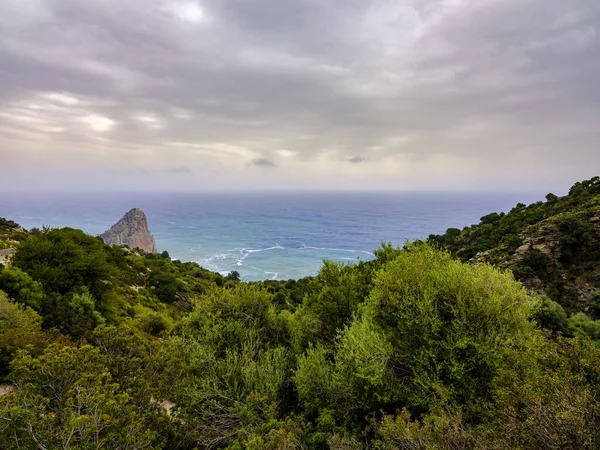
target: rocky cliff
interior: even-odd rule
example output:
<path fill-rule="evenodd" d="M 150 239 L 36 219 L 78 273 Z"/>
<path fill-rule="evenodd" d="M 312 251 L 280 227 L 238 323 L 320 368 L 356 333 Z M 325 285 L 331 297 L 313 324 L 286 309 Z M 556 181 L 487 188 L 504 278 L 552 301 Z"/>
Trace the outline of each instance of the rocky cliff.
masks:
<path fill-rule="evenodd" d="M 113 244 L 127 246 L 132 249 L 137 248 L 149 253 L 157 253 L 157 249 L 155 240 L 149 230 L 146 217 L 143 211 L 137 208 L 133 208 L 120 220 L 107 231 L 99 236 L 108 244 Z"/>

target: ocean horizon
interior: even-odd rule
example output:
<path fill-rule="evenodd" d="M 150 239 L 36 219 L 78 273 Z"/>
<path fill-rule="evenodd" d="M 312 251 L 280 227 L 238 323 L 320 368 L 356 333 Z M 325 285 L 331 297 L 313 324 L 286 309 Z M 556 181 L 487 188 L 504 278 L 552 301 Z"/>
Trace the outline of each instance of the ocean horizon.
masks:
<path fill-rule="evenodd" d="M 384 242 L 402 245 L 408 240 L 425 238 L 431 234 L 441 234 L 451 227 L 460 228 L 479 222 L 479 218 L 491 212 L 508 211 L 519 202 L 528 204 L 543 199 L 543 194 L 528 192 L 291 192 L 135 193 L 103 192 L 36 193 L 0 193 L 0 216 L 15 221 L 28 229 L 45 226 L 78 228 L 92 235 L 99 235 L 115 223 L 131 208 L 138 207 L 144 211 L 160 252 L 167 250 L 173 259 L 196 262 L 207 269 L 224 274 L 236 270 L 244 280 L 287 279 L 316 275 L 324 259 L 345 262 L 372 259 L 374 250 Z"/>

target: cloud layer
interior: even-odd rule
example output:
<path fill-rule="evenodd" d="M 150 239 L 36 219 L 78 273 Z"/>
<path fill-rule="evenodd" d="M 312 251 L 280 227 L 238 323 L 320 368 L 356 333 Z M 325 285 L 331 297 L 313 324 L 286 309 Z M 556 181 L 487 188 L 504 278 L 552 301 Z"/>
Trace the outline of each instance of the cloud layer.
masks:
<path fill-rule="evenodd" d="M 284 0 L 5 0 L 0 7 L 0 156 L 4 176 L 12 187 L 167 189 L 406 189 L 563 187 L 574 180 L 595 175 L 600 165 L 600 35 L 600 3 L 596 0 L 389 0 L 370 1 Z"/>

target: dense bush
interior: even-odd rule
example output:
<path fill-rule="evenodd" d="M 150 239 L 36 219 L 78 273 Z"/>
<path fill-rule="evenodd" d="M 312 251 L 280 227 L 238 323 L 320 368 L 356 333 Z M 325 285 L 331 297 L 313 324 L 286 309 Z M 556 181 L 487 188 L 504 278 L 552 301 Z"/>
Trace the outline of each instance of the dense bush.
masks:
<path fill-rule="evenodd" d="M 34 310 L 29 307 L 10 301 L 4 293 L 0 290 L 0 379 L 7 375 L 10 361 L 12 360 L 19 350 L 27 350 L 32 354 L 36 355 L 40 353 L 50 341 L 50 337 L 42 332 L 42 319 Z"/>
<path fill-rule="evenodd" d="M 403 252 L 379 272 L 375 279 L 375 286 L 356 319 L 339 334 L 334 351 L 328 351 L 321 345 L 311 348 L 299 361 L 296 379 L 300 400 L 307 410 L 315 412 L 324 408 L 335 409 L 340 406 L 345 415 L 355 421 L 382 409 L 392 412 L 403 407 L 429 408 L 436 390 L 442 385 L 447 387 L 450 401 L 461 404 L 480 400 L 488 395 L 490 386 L 508 350 L 527 348 L 534 336 L 534 328 L 530 320 L 538 303 L 507 273 L 501 273 L 489 266 L 471 266 L 460 263 L 426 245 L 416 245 Z"/>
<path fill-rule="evenodd" d="M 28 306 L 41 313 L 42 306 L 42 302 L 44 298 L 44 292 L 41 284 L 35 281 L 26 273 L 16 267 L 8 267 L 6 268 L 0 268 L 0 290 L 3 290 L 9 297 L 18 302 Z"/>

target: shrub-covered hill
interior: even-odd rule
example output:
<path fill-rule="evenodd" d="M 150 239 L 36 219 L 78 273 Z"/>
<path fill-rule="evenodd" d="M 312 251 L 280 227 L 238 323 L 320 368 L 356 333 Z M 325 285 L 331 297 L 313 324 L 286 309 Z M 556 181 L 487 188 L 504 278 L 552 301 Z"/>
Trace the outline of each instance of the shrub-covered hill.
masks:
<path fill-rule="evenodd" d="M 15 224 L 10 227 L 17 230 L 20 240 L 10 264 L 0 270 L 0 287 L 9 297 L 39 313 L 46 328 L 54 327 L 71 336 L 84 337 L 99 324 L 109 324 L 116 325 L 131 320 L 139 322 L 140 326 L 155 334 L 169 328 L 174 320 L 185 311 L 192 309 L 192 298 L 212 288 L 230 282 L 222 276 L 202 268 L 195 263 L 185 263 L 170 260 L 167 253 L 155 255 L 104 244 L 101 239 L 87 235 L 82 231 L 68 228 L 36 230 L 29 234 Z"/>
<path fill-rule="evenodd" d="M 171 261 L 167 254 L 153 255 L 109 245 L 76 229 L 35 230 L 20 242 L 9 266 L 0 271 L 0 449 L 29 449 L 311 449 L 597 449 L 600 438 L 600 349 L 594 321 L 577 315 L 568 319 L 561 307 L 547 298 L 530 294 L 510 273 L 486 264 L 467 264 L 425 242 L 409 244 L 402 250 L 385 244 L 374 252 L 376 260 L 354 264 L 325 262 L 317 276 L 294 281 L 247 283 L 204 270 L 196 264 Z"/>
<path fill-rule="evenodd" d="M 0 265 L 6 264 L 9 259 L 20 242 L 24 240 L 28 237 L 28 232 L 13 221 L 4 219 L 0 217 Z"/>
<path fill-rule="evenodd" d="M 600 318 L 600 176 L 586 181 L 575 183 L 566 196 L 560 197 L 548 193 L 545 202 L 539 202 L 529 205 L 519 204 L 507 213 L 492 213 L 481 218 L 481 223 L 461 229 L 449 229 L 442 235 L 428 237 L 429 242 L 436 243 L 463 261 L 486 262 L 511 270 L 517 279 L 529 288 L 544 293 L 559 303 L 569 312 L 585 311 L 589 315 Z"/>
<path fill-rule="evenodd" d="M 24 229 L 18 224 L 13 221 L 0 217 L 0 249 L 18 246 L 19 242 L 23 240 L 28 236 L 28 232 Z"/>

